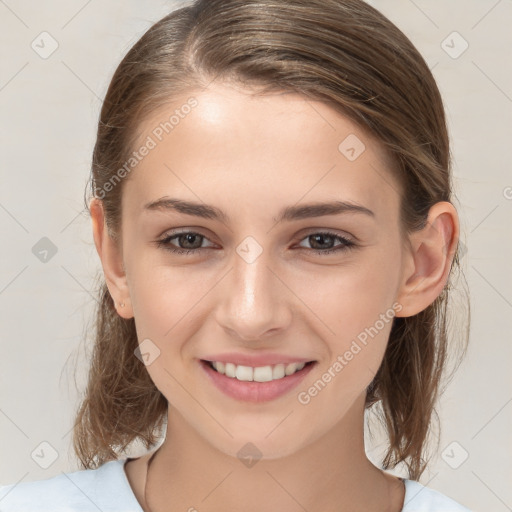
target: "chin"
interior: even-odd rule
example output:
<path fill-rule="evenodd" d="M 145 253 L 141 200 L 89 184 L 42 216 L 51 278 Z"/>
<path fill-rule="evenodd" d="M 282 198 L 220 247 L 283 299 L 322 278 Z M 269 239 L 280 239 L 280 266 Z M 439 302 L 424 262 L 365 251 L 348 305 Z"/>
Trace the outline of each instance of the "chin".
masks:
<path fill-rule="evenodd" d="M 218 445 L 215 439 L 209 441 L 215 448 L 226 455 L 238 459 L 249 467 L 257 461 L 281 459 L 292 455 L 304 448 L 305 445 L 310 444 L 301 439 L 292 439 L 291 435 L 283 429 L 280 436 L 277 431 L 279 427 L 274 432 L 267 436 L 269 430 L 266 429 L 257 435 L 252 436 L 248 433 L 245 435 L 227 439 L 226 438 Z"/>

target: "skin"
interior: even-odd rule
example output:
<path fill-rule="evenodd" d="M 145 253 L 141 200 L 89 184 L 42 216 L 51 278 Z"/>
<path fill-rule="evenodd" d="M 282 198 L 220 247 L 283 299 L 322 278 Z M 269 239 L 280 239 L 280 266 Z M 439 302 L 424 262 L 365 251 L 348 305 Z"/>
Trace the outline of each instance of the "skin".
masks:
<path fill-rule="evenodd" d="M 149 337 L 161 353 L 146 369 L 169 403 L 167 437 L 151 465 L 147 499 L 152 511 L 197 509 L 203 511 L 239 510 L 330 511 L 401 511 L 404 499 L 404 484 L 369 461 L 364 450 L 364 393 L 380 366 L 388 341 L 391 321 L 306 405 L 299 403 L 296 395 L 312 386 L 357 337 L 397 302 L 397 316 L 412 316 L 430 305 L 445 287 L 459 232 L 457 210 L 448 202 L 433 205 L 425 228 L 404 239 L 400 235 L 399 210 L 400 185 L 394 178 L 380 143 L 322 102 L 312 102 L 292 93 L 251 96 L 252 91 L 225 82 L 186 95 L 141 124 L 141 141 L 192 94 L 199 104 L 142 160 L 123 183 L 121 240 L 117 245 L 107 234 L 101 201 L 94 199 L 90 204 L 94 238 L 109 290 L 123 319 L 135 317 L 139 342 Z M 215 352 L 234 351 L 254 355 L 263 349 L 319 361 L 298 388 L 265 404 L 246 403 L 226 396 L 209 384 L 197 360 Z M 284 206 L 335 199 L 352 201 L 373 210 L 374 217 L 352 212 L 275 224 L 273 219 Z M 166 211 L 143 212 L 143 204 L 167 196 L 214 205 L 231 217 L 227 223 Z M 204 235 L 194 247 L 204 247 L 195 256 L 174 254 L 154 243 L 179 227 Z M 143 496 L 148 456 L 129 461 L 124 468 L 143 510 L 149 510 Z M 316 244 L 309 236 L 327 229 L 356 242 L 356 248 L 319 256 L 312 249 L 326 250 L 341 243 L 335 238 Z M 352 162 L 337 147 L 351 133 L 364 143 L 365 151 Z M 253 236 L 263 251 L 250 265 L 235 250 L 247 236 Z M 263 454 L 252 468 L 241 463 L 236 453 L 249 441 Z M 180 248 L 178 236 L 168 243 Z"/>

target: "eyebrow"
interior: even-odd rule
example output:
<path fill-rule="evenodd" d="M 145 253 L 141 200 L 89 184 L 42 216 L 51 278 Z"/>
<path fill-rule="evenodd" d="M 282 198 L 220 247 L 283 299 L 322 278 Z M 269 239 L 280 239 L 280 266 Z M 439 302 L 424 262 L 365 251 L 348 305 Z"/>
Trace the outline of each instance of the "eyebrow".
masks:
<path fill-rule="evenodd" d="M 375 218 L 374 212 L 367 208 L 357 203 L 346 201 L 333 201 L 331 202 L 316 202 L 304 204 L 297 206 L 290 206 L 286 207 L 279 212 L 278 216 L 273 218 L 275 222 L 299 220 L 330 215 L 336 215 L 348 213 L 361 213 Z M 227 223 L 231 220 L 226 213 L 214 206 L 205 204 L 166 197 L 145 204 L 143 208 L 146 211 L 175 211 L 184 214 L 209 219 L 218 220 Z"/>

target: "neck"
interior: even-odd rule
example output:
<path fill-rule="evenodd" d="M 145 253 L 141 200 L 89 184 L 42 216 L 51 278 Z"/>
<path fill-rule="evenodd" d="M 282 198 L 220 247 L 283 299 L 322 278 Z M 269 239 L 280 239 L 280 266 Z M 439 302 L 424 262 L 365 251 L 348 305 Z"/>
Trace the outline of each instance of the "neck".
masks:
<path fill-rule="evenodd" d="M 400 498 L 392 505 L 390 494 L 391 475 L 386 476 L 367 459 L 364 447 L 364 397 L 360 397 L 345 416 L 329 431 L 314 442 L 288 456 L 275 459 L 255 458 L 252 462 L 247 458 L 237 458 L 218 450 L 191 428 L 177 410 L 169 408 L 166 439 L 153 458 L 146 482 L 147 510 L 153 512 L 168 510 L 188 510 L 206 508 L 211 511 L 240 510 L 255 512 L 263 510 L 296 510 L 346 512 L 355 510 L 376 511 L 401 511 Z"/>

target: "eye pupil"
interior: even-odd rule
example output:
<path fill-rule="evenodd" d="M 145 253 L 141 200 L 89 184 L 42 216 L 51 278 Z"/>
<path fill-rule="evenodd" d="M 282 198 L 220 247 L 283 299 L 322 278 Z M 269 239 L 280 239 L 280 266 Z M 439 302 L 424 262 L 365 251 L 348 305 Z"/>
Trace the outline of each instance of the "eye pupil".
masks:
<path fill-rule="evenodd" d="M 191 243 L 193 246 L 194 244 L 194 239 L 198 238 L 199 240 L 200 236 L 195 234 L 188 233 L 181 236 L 181 241 L 185 240 L 184 244 L 185 246 L 189 243 Z M 197 247 L 193 247 L 191 248 L 195 248 Z M 191 247 L 186 247 L 189 248 Z"/>
<path fill-rule="evenodd" d="M 314 234 L 316 235 L 311 235 L 311 237 L 310 238 L 314 240 L 314 243 L 311 245 L 314 246 L 316 244 L 318 239 L 320 239 L 320 248 L 323 248 L 325 244 L 325 239 L 332 241 L 332 236 L 324 234 Z"/>

